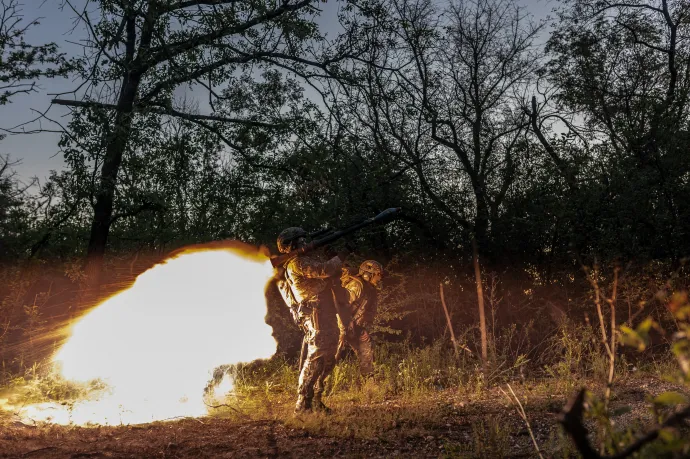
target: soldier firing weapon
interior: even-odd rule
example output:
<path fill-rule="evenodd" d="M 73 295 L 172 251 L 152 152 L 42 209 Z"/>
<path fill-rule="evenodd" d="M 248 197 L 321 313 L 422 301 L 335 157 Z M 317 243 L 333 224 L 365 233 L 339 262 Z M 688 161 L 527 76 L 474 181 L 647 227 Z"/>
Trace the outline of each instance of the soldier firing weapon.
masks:
<path fill-rule="evenodd" d="M 296 249 L 270 259 L 273 266 L 278 270 L 277 277 L 282 277 L 286 266 L 295 258 L 331 243 L 343 237 L 353 233 L 367 226 L 374 224 L 383 224 L 387 223 L 398 214 L 401 208 L 390 208 L 373 217 L 367 219 L 343 229 L 336 231 L 329 228 L 323 229 L 309 235 L 315 237 L 322 236 L 317 239 Z M 282 287 L 279 281 L 279 289 L 285 301 L 295 315 L 301 304 L 296 299 L 288 282 L 283 282 Z M 307 352 L 307 337 L 305 333 L 305 338 L 303 342 L 300 358 L 299 368 L 302 368 Z M 307 234 L 300 228 L 295 228 L 296 230 L 292 239 L 299 238 L 303 238 Z M 291 243 L 291 238 L 281 236 L 280 244 L 289 247 Z"/>

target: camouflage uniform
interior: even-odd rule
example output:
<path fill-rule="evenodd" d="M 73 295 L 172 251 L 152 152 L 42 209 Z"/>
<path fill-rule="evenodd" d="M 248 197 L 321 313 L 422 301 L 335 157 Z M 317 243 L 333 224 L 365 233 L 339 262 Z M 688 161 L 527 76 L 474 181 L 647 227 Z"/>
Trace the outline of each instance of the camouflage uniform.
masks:
<path fill-rule="evenodd" d="M 349 329 L 345 324 L 349 323 L 342 320 L 339 324 L 340 330 L 338 349 L 341 353 L 346 343 L 353 349 L 360 362 L 360 372 L 364 377 L 373 373 L 373 352 L 371 338 L 367 330 L 373 323 L 377 308 L 377 292 L 375 287 L 359 276 L 349 276 L 343 279 L 343 286 L 349 291 L 352 320 Z"/>
<path fill-rule="evenodd" d="M 321 400 L 325 380 L 334 368 L 339 334 L 336 314 L 337 310 L 333 282 L 329 277 L 339 274 L 342 262 L 337 256 L 326 262 L 321 262 L 314 258 L 302 255 L 295 258 L 286 265 L 286 277 L 290 285 L 294 298 L 298 304 L 297 310 L 293 315 L 304 331 L 308 346 L 307 356 L 299 377 L 297 411 L 308 409 L 326 409 Z"/>

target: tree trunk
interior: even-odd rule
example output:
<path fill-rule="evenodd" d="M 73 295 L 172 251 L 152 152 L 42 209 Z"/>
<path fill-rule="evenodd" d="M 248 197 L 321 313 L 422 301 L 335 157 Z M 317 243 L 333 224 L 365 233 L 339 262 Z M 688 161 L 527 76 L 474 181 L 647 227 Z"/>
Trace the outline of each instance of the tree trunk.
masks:
<path fill-rule="evenodd" d="M 123 154 L 126 148 L 130 134 L 132 121 L 131 116 L 142 75 L 132 73 L 121 89 L 114 125 L 106 146 L 106 152 L 102 168 L 99 186 L 97 191 L 90 236 L 87 252 L 86 274 L 88 279 L 89 286 L 93 288 L 100 286 L 104 258 L 113 211 L 115 188 Z"/>
<path fill-rule="evenodd" d="M 489 220 L 490 219 L 489 210 L 484 192 L 482 188 L 475 189 L 476 207 L 477 214 L 475 219 L 474 232 L 473 238 L 478 246 L 478 251 L 486 255 L 488 248 L 488 242 Z"/>
<path fill-rule="evenodd" d="M 473 253 L 473 263 L 474 267 L 479 311 L 481 342 L 481 353 L 484 369 L 486 370 L 488 359 L 488 351 L 485 312 L 483 290 L 480 267 L 478 245 L 476 240 L 476 236 L 473 235 L 472 241 Z"/>

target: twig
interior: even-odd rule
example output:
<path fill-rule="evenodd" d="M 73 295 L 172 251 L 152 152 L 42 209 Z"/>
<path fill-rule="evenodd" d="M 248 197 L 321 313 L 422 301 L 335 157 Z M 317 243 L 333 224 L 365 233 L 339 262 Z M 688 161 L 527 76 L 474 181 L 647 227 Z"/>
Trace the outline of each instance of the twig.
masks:
<path fill-rule="evenodd" d="M 448 324 L 450 330 L 451 336 L 455 349 L 456 357 L 458 354 L 458 349 L 464 350 L 466 352 L 471 355 L 475 355 L 474 354 L 471 349 L 470 349 L 465 345 L 458 342 L 454 335 L 454 332 L 450 320 L 449 312 L 448 311 L 444 296 L 443 287 L 441 283 L 440 288 L 441 300 L 443 305 Z"/>
<path fill-rule="evenodd" d="M 611 332 L 610 343 L 602 308 L 602 294 L 597 279 L 599 273 L 596 264 L 593 273 L 590 273 L 589 269 L 582 265 L 585 273 L 595 293 L 595 303 L 602 336 L 601 340 L 609 360 L 609 374 L 607 380 L 607 386 L 605 391 L 604 404 L 605 410 L 608 410 L 609 403 L 615 370 L 615 299 L 618 275 L 617 267 L 614 272 L 614 278 L 613 295 L 611 299 L 604 299 L 611 307 Z"/>
<path fill-rule="evenodd" d="M 619 269 L 617 266 L 614 270 L 614 277 L 611 297 L 607 301 L 610 307 L 611 334 L 610 339 L 610 346 L 611 352 L 609 366 L 609 372 L 607 384 L 606 395 L 607 407 L 611 394 L 615 372 L 616 335 L 615 331 L 616 329 L 616 307 L 617 293 Z"/>
<path fill-rule="evenodd" d="M 518 413 L 525 423 L 530 436 L 537 453 L 540 459 L 543 459 L 543 456 L 541 452 L 538 444 L 535 438 L 529 422 L 524 409 L 519 399 L 514 392 L 510 384 L 506 384 L 513 398 L 510 397 L 503 389 L 499 387 L 500 391 L 511 401 L 511 404 L 516 403 L 516 409 Z"/>
<path fill-rule="evenodd" d="M 483 372 L 487 374 L 488 355 L 488 351 L 486 327 L 485 314 L 484 300 L 479 257 L 478 245 L 476 239 L 476 235 L 473 234 L 472 239 L 473 257 L 473 261 L 478 301 L 480 320 L 481 350 L 483 365 Z"/>
<path fill-rule="evenodd" d="M 9 327 L 11 323 L 12 322 L 8 319 L 5 324 L 3 332 L 0 336 L 0 339 L 5 338 L 3 337 L 7 334 Z"/>
<path fill-rule="evenodd" d="M 588 440 L 588 431 L 583 422 L 584 408 L 584 402 L 586 394 L 586 389 L 582 388 L 578 393 L 566 406 L 559 417 L 559 421 L 563 428 L 571 437 L 575 444 L 577 449 L 584 458 L 593 459 L 599 459 L 602 457 L 592 447 Z"/>
<path fill-rule="evenodd" d="M 678 424 L 679 424 L 684 420 L 690 417 L 690 406 L 689 406 L 682 410 L 669 417 L 669 418 L 656 428 L 639 438 L 622 452 L 613 456 L 614 459 L 622 459 L 628 457 L 641 449 L 645 445 L 653 441 L 658 437 L 659 433 L 663 428 Z"/>
<path fill-rule="evenodd" d="M 450 332 L 451 340 L 453 344 L 456 358 L 459 357 L 458 346 L 455 336 L 450 317 L 448 309 L 445 301 L 443 287 L 443 283 L 440 283 L 440 295 L 441 301 L 445 314 L 447 320 L 448 328 Z"/>
<path fill-rule="evenodd" d="M 29 452 L 23 454 L 22 456 L 25 457 L 35 453 L 53 449 L 58 449 L 57 447 L 53 446 L 47 446 L 49 447 L 45 447 L 29 451 Z"/>
<path fill-rule="evenodd" d="M 193 420 L 203 425 L 205 424 L 204 422 L 199 419 L 192 416 L 173 416 L 175 417 L 166 418 L 159 421 L 162 422 L 177 420 L 180 419 L 185 420 L 190 419 L 188 420 Z"/>
<path fill-rule="evenodd" d="M 679 424 L 690 417 L 690 406 L 685 407 L 684 409 L 675 413 L 663 422 L 647 433 L 640 437 L 623 451 L 612 456 L 602 456 L 593 449 L 588 439 L 588 432 L 583 422 L 584 406 L 584 401 L 586 393 L 586 389 L 581 389 L 578 393 L 576 397 L 571 400 L 561 413 L 559 421 L 566 432 L 573 440 L 582 457 L 594 459 L 624 459 L 639 451 L 643 447 L 648 444 L 657 439 L 661 430 L 665 428 Z"/>
<path fill-rule="evenodd" d="M 249 418 L 249 416 L 245 413 L 244 413 L 240 410 L 239 409 L 228 404 L 225 404 L 211 405 L 205 402 L 203 403 L 209 408 L 216 409 L 226 407 L 224 408 L 229 408 L 245 418 Z"/>

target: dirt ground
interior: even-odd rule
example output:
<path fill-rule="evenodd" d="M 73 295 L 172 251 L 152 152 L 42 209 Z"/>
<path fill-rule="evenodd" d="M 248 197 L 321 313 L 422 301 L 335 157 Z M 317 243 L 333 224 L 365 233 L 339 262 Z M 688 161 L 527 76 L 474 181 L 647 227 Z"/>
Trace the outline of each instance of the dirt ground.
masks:
<path fill-rule="evenodd" d="M 447 390 L 410 399 L 394 398 L 367 403 L 360 400 L 330 399 L 335 412 L 330 415 L 312 414 L 295 417 L 289 414 L 289 404 L 287 400 L 275 409 L 272 415 L 246 413 L 241 416 L 219 415 L 196 419 L 185 419 L 133 426 L 81 428 L 50 425 L 26 425 L 9 415 L 0 415 L 0 458 L 168 458 L 341 457 L 364 458 L 405 457 L 536 457 L 535 451 L 524 423 L 499 389 L 494 388 L 477 395 L 461 394 L 457 391 Z M 524 405 L 536 439 L 541 448 L 551 453 L 566 454 L 570 443 L 560 435 L 557 419 L 566 397 L 551 395 L 548 385 L 523 383 L 513 386 Z M 619 386 L 612 406 L 629 406 L 631 410 L 615 420 L 618 426 L 649 422 L 650 417 L 645 400 L 647 396 L 674 389 L 670 384 L 648 377 L 628 379 Z"/>

